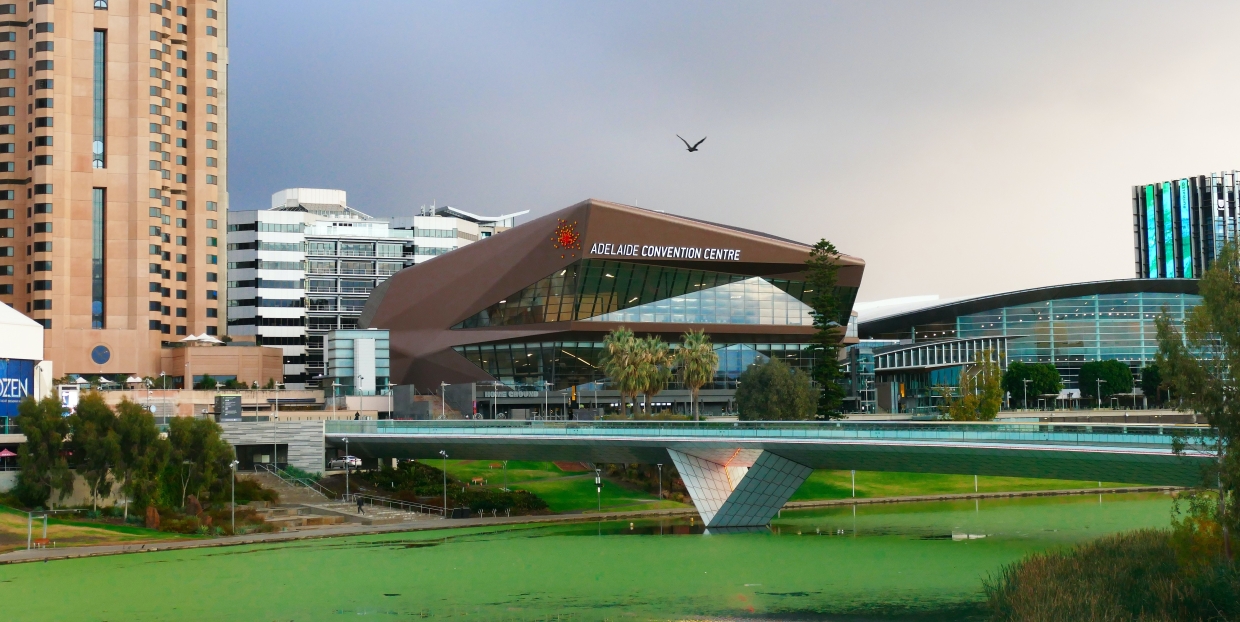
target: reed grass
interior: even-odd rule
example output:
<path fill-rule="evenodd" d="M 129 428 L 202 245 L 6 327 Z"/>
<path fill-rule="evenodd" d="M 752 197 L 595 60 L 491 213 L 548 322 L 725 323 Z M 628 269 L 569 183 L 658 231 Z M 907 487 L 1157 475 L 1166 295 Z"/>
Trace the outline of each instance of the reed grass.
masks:
<path fill-rule="evenodd" d="M 983 583 L 993 621 L 1026 622 L 1049 620 L 1070 620 L 1086 622 L 1139 621 L 1143 622 L 1240 620 L 1240 573 L 1237 565 L 1218 556 L 1187 549 L 1178 542 L 1171 531 L 1147 529 L 1117 534 L 1072 547 L 1036 553 L 1007 566 Z"/>

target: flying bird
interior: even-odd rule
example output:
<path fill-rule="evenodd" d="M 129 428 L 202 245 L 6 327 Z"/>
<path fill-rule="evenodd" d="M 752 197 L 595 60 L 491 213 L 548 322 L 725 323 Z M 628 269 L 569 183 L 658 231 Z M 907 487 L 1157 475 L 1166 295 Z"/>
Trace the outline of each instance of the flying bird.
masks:
<path fill-rule="evenodd" d="M 687 148 L 688 152 L 694 152 L 698 151 L 698 146 L 707 139 L 705 137 L 694 144 L 690 145 L 684 138 L 677 135 L 678 138 L 684 143 Z"/>

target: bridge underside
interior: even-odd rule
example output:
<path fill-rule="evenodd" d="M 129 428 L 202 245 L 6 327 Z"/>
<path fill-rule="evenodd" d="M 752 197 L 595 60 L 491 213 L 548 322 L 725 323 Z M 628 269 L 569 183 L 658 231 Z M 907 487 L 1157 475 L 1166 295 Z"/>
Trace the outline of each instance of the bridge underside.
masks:
<path fill-rule="evenodd" d="M 411 438 L 407 435 L 349 434 L 349 452 L 363 458 L 432 459 L 444 449 L 452 459 L 554 461 L 605 463 L 674 463 L 708 527 L 765 525 L 814 469 L 937 473 L 1121 482 L 1138 484 L 1191 486 L 1201 482 L 1202 467 L 1210 458 L 1202 456 L 1179 456 L 1156 450 L 1024 445 L 973 445 L 938 443 L 870 443 L 778 441 L 732 442 L 662 439 L 653 440 L 465 437 Z M 344 449 L 343 435 L 327 434 L 327 446 Z"/>

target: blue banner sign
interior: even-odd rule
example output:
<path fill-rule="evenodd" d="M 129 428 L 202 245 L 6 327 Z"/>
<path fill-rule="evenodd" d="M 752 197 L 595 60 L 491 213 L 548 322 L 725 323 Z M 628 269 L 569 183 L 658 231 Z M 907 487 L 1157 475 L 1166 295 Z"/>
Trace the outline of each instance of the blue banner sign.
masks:
<path fill-rule="evenodd" d="M 0 417 L 16 417 L 18 404 L 32 393 L 35 362 L 30 360 L 10 359 L 0 359 Z"/>

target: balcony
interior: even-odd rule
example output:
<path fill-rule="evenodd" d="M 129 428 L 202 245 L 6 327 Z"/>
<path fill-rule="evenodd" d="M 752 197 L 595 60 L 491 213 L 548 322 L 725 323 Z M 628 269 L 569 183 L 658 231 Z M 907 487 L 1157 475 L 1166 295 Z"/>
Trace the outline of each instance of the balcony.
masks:
<path fill-rule="evenodd" d="M 307 293 L 336 293 L 337 289 L 334 287 L 325 287 L 320 286 L 316 287 L 311 287 L 307 288 Z"/>
<path fill-rule="evenodd" d="M 339 272 L 340 274 L 349 275 L 374 275 L 375 271 L 374 268 L 342 268 Z"/>
<path fill-rule="evenodd" d="M 376 256 L 373 250 L 366 251 L 358 250 L 342 250 L 339 252 L 339 256 L 359 257 L 372 257 Z"/>
<path fill-rule="evenodd" d="M 341 287 L 339 291 L 342 293 L 369 293 L 373 291 L 373 286 L 368 287 Z"/>

